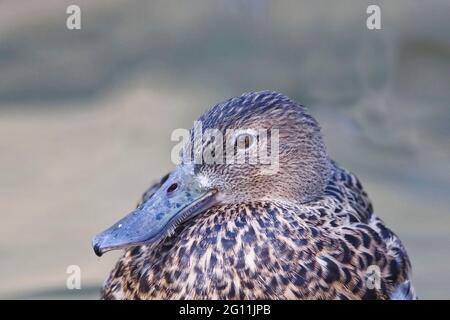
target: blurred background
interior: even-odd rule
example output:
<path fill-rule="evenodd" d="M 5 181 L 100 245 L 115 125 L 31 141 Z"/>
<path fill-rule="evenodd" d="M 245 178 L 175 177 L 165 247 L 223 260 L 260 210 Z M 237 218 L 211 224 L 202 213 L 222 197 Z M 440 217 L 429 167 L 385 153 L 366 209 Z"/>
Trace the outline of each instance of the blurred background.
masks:
<path fill-rule="evenodd" d="M 266 89 L 280 91 L 306 105 L 322 126 L 330 155 L 339 163 L 357 174 L 373 200 L 376 213 L 399 235 L 408 250 L 413 267 L 413 283 L 421 298 L 450 298 L 450 2 L 445 0 L 363 1 L 284 1 L 254 0 L 182 1 L 2 0 L 0 9 L 0 299 L 56 298 L 60 299 L 97 298 L 100 287 L 121 252 L 113 252 L 97 258 L 91 248 L 91 238 L 131 210 L 146 187 L 170 170 L 171 132 L 177 128 L 190 128 L 197 117 L 213 104 L 244 92 Z M 70 264 L 81 266 L 82 290 L 66 290 L 67 268 Z M 370 3 L 381 6 L 381 30 L 368 30 L 366 8 Z M 68 30 L 66 9 L 72 3 L 81 7 L 81 30 Z"/>

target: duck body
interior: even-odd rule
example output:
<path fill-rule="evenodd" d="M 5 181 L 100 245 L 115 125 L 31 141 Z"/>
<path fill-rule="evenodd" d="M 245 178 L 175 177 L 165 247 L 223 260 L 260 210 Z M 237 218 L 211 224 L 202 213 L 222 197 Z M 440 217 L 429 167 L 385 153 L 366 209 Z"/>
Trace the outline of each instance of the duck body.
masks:
<path fill-rule="evenodd" d="M 329 183 L 323 195 L 314 201 L 303 205 L 295 205 L 284 202 L 263 201 L 213 207 L 200 216 L 185 223 L 171 236 L 156 245 L 140 246 L 127 250 L 111 273 L 102 292 L 102 299 L 388 299 L 395 294 L 400 298 L 416 298 L 409 283 L 410 263 L 406 252 L 400 241 L 372 211 L 372 205 L 360 182 L 354 175 L 334 164 Z M 371 265 L 380 269 L 379 288 L 370 289 L 368 269 Z"/>
<path fill-rule="evenodd" d="M 203 132 L 212 129 L 226 134 L 224 138 L 195 140 L 195 126 L 191 133 L 195 154 L 212 147 L 216 156 L 224 150 L 237 153 L 243 150 L 244 160 L 261 145 L 269 145 L 264 136 L 276 137 L 270 143 L 270 156 L 276 160 L 278 171 L 268 173 L 266 162 L 193 163 L 189 161 L 190 151 L 183 154 L 183 160 L 174 170 L 146 192 L 137 208 L 118 222 L 95 237 L 93 243 L 94 252 L 99 256 L 112 249 L 125 249 L 125 253 L 109 276 L 102 291 L 102 299 L 416 299 L 409 279 L 411 267 L 407 254 L 398 237 L 375 215 L 369 198 L 356 176 L 339 166 L 328 156 L 318 123 L 302 106 L 284 95 L 273 91 L 262 91 L 244 94 L 215 105 L 199 118 L 203 125 Z"/>

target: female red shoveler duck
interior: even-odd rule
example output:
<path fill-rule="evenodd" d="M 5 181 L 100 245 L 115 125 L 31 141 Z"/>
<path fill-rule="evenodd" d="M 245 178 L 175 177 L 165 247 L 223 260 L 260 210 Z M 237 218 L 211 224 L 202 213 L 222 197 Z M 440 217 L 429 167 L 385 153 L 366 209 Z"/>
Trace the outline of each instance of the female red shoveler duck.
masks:
<path fill-rule="evenodd" d="M 199 118 L 204 130 L 213 128 L 225 133 L 227 129 L 246 128 L 244 148 L 248 148 L 260 139 L 255 132 L 278 129 L 279 149 L 279 171 L 269 175 L 262 170 L 267 164 L 234 163 L 196 164 L 184 162 L 144 194 L 142 201 L 134 211 L 111 227 L 94 238 L 93 246 L 97 256 L 114 249 L 127 249 L 109 276 L 102 291 L 102 299 L 384 299 L 416 299 L 410 280 L 410 263 L 406 252 L 398 237 L 374 214 L 369 198 L 356 176 L 336 164 L 327 155 L 318 123 L 302 106 L 280 93 L 264 91 L 244 94 L 216 105 Z"/>

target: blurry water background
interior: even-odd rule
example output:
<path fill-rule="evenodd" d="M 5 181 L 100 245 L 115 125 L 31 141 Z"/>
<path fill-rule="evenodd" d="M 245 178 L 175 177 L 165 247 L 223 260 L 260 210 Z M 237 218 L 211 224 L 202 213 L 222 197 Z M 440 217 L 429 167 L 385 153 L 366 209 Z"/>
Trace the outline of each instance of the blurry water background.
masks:
<path fill-rule="evenodd" d="M 276 1 L 259 0 L 182 1 L 2 0 L 0 9 L 0 298 L 97 298 L 99 289 L 120 252 L 109 253 L 100 259 L 93 254 L 90 243 L 92 237 L 131 210 L 146 187 L 172 168 L 170 133 L 176 128 L 189 128 L 202 112 L 215 103 L 247 91 L 270 89 L 285 93 L 307 106 L 322 125 L 330 155 L 359 176 L 374 202 L 375 210 L 401 238 L 408 250 L 413 266 L 414 285 L 421 298 L 450 298 L 450 1 Z M 367 4 L 380 4 L 382 11 L 382 30 L 370 31 L 366 28 Z M 82 30 L 66 30 L 66 7 L 74 3 L 81 7 Z M 67 265 L 79 265 L 82 273 L 82 290 L 66 290 Z"/>

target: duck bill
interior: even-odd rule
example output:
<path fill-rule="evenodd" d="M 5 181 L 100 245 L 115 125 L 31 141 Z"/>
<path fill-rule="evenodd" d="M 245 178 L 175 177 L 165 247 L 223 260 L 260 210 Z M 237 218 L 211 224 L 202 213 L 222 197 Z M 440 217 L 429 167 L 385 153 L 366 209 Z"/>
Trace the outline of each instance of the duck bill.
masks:
<path fill-rule="evenodd" d="M 95 253 L 99 256 L 108 251 L 112 250 L 125 248 L 155 242 L 172 233 L 178 225 L 204 211 L 216 203 L 216 190 L 203 187 L 194 174 L 192 168 L 187 166 L 179 166 L 168 178 L 154 194 L 146 201 L 142 203 L 132 212 L 106 230 L 95 236 L 92 243 Z"/>

